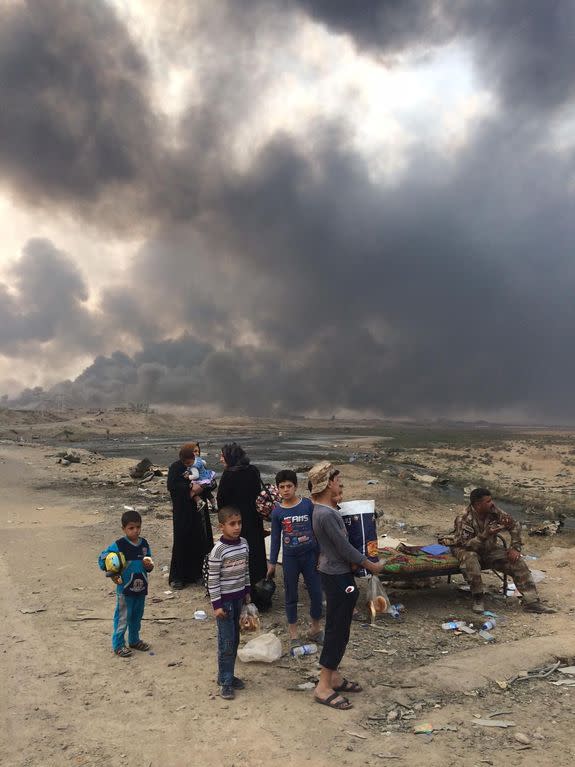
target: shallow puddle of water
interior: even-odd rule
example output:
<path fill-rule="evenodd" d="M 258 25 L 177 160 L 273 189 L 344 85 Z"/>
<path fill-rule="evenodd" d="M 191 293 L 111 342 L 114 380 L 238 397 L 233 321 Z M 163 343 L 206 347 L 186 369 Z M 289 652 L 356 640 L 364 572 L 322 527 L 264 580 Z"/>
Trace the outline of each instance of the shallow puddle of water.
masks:
<path fill-rule="evenodd" d="M 249 455 L 252 462 L 259 467 L 265 481 L 271 481 L 276 473 L 283 468 L 308 466 L 319 460 L 327 459 L 339 464 L 347 463 L 355 453 L 359 444 L 367 440 L 384 441 L 387 437 L 374 434 L 340 433 L 311 433 L 303 435 L 299 431 L 296 437 L 283 433 L 276 435 L 245 435 L 241 440 L 242 445 Z M 158 466 L 167 466 L 176 459 L 180 445 L 192 439 L 188 436 L 171 436 L 164 437 L 97 440 L 75 444 L 75 447 L 96 451 L 109 457 L 131 457 L 136 461 L 146 457 Z M 220 449 L 227 442 L 233 441 L 233 436 L 201 434 L 193 437 L 202 445 L 202 454 L 209 467 L 220 473 L 222 468 L 219 462 Z M 463 488 L 451 483 L 440 486 L 429 486 L 429 491 L 448 498 L 455 503 L 464 505 L 467 501 Z M 377 464 L 376 472 L 390 470 L 395 474 L 403 469 L 409 472 L 419 473 L 427 471 L 425 467 L 414 464 L 383 461 Z M 522 506 L 515 503 L 497 500 L 498 505 L 520 521 L 533 521 L 534 517 L 524 514 Z M 303 480 L 306 475 L 302 472 L 297 475 Z"/>

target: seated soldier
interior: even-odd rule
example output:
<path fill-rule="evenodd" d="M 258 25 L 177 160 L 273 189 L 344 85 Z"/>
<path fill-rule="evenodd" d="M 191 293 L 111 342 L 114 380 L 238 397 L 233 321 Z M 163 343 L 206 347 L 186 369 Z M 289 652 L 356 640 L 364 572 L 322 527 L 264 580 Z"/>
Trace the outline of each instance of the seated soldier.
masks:
<path fill-rule="evenodd" d="M 509 574 L 523 597 L 523 606 L 526 611 L 537 613 L 551 613 L 556 611 L 541 604 L 530 570 L 521 555 L 521 538 L 519 525 L 510 515 L 497 508 L 492 499 L 490 490 L 484 488 L 477 488 L 470 493 L 470 503 L 466 510 L 457 516 L 455 523 L 454 544 L 451 549 L 459 561 L 461 569 L 470 586 L 473 599 L 473 611 L 479 613 L 484 611 L 484 589 L 481 574 L 482 569 L 492 569 Z M 511 546 L 506 550 L 497 540 L 497 535 L 504 531 L 510 532 Z"/>

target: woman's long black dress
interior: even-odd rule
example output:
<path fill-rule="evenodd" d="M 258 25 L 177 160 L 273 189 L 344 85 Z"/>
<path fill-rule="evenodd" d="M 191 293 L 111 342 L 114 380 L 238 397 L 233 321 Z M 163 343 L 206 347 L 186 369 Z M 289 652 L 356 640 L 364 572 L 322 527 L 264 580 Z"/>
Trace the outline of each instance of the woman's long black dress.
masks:
<path fill-rule="evenodd" d="M 259 470 L 254 466 L 250 464 L 245 466 L 239 466 L 224 470 L 219 483 L 217 497 L 218 507 L 229 506 L 236 507 L 240 512 L 242 519 L 242 529 L 241 536 L 247 540 L 249 547 L 249 567 L 250 579 L 252 587 L 259 581 L 265 578 L 267 570 L 267 561 L 264 540 L 263 520 L 256 510 L 255 501 L 262 488 Z"/>
<path fill-rule="evenodd" d="M 167 486 L 171 496 L 173 509 L 173 543 L 169 579 L 170 584 L 179 581 L 185 584 L 195 582 L 201 579 L 204 557 L 212 548 L 214 544 L 210 518 L 206 509 L 202 512 L 198 511 L 195 499 L 190 498 L 190 483 L 184 476 L 187 466 L 179 459 L 169 467 Z"/>

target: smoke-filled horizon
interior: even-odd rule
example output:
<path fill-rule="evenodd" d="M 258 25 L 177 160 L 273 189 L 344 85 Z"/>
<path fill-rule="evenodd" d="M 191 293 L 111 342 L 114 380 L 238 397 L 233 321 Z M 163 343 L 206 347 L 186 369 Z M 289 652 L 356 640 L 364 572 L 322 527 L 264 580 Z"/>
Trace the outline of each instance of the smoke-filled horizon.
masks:
<path fill-rule="evenodd" d="M 252 414 L 358 411 L 394 416 L 496 416 L 568 422 L 575 418 L 570 383 L 574 374 L 574 195 L 575 7 L 568 2 L 433 2 L 377 0 L 355 4 L 333 0 L 259 0 L 188 3 L 170 0 L 161 16 L 145 1 L 139 16 L 130 16 L 121 0 L 0 2 L 0 192 L 30 214 L 54 218 L 51 232 L 30 230 L 0 279 L 0 357 L 9 404 L 28 405 L 64 398 L 69 404 L 106 405 L 132 401 L 194 405 Z M 120 254 L 114 280 L 93 282 L 94 261 L 113 239 Z M 57 221 L 73 221 L 74 248 L 59 243 Z M 380 96 L 368 78 L 386 84 Z M 57 373 L 75 368 L 72 378 Z"/>

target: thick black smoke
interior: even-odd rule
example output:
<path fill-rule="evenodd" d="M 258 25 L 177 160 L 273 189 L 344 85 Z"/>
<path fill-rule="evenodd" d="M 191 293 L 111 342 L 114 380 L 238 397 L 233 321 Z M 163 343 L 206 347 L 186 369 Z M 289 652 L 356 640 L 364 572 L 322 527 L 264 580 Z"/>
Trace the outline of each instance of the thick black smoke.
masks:
<path fill-rule="evenodd" d="M 158 137 L 160 126 L 150 105 L 148 64 L 122 24 L 105 2 L 88 0 L 24 0 L 0 8 L 0 168 L 2 181 L 33 203 L 62 204 L 70 208 L 81 208 L 83 216 L 96 217 L 105 209 L 109 224 L 118 215 L 117 195 L 123 198 L 124 207 L 133 196 L 138 203 L 138 183 L 156 162 L 159 146 Z M 132 227 L 136 222 L 132 213 L 132 221 L 122 221 L 119 215 L 117 223 Z"/>
<path fill-rule="evenodd" d="M 108 341 L 115 330 L 135 352 L 100 356 L 77 379 L 54 388 L 72 401 L 107 404 L 123 400 L 219 405 L 223 410 L 259 413 L 373 409 L 390 414 L 438 415 L 515 409 L 528 418 L 575 416 L 570 387 L 575 365 L 570 356 L 574 326 L 572 252 L 573 148 L 558 149 L 556 138 L 572 99 L 570 33 L 575 13 L 551 2 L 544 20 L 534 2 L 474 4 L 277 2 L 245 4 L 245 16 L 232 4 L 206 5 L 179 33 L 202 49 L 201 92 L 182 119 L 172 149 L 162 149 L 145 130 L 152 112 L 143 99 L 143 135 L 135 138 L 118 121 L 115 125 L 129 152 L 141 157 L 133 178 L 123 177 L 130 197 L 137 198 L 157 227 L 135 261 L 128 284 L 106 292 L 92 320 Z M 350 37 L 373 54 L 425 48 L 455 39 L 473 48 L 477 78 L 494 94 L 495 110 L 470 127 L 466 143 L 451 156 L 424 144 L 410 150 L 403 173 L 393 181 L 374 180 L 368 160 L 353 150 L 345 112 L 339 120 L 311 119 L 302 135 L 278 134 L 257 148 L 248 164 L 239 169 L 229 150 L 238 130 L 257 114 L 260 95 L 280 85 L 273 65 L 284 34 L 296 35 L 303 12 Z M 109 191 L 97 173 L 94 182 L 102 201 L 113 199 L 126 219 L 140 214 Z M 30 187 L 42 191 L 43 180 L 29 168 Z M 69 178 L 61 179 L 59 200 L 70 194 Z M 145 94 L 145 66 L 137 84 L 136 93 Z"/>
<path fill-rule="evenodd" d="M 93 351 L 99 347 L 99 334 L 94 326 L 92 313 L 86 308 L 88 289 L 76 264 L 64 253 L 60 251 L 48 240 L 34 239 L 28 242 L 21 257 L 11 269 L 11 291 L 8 286 L 0 283 L 0 353 L 17 356 L 29 353 L 42 354 L 42 345 L 48 345 L 54 356 L 65 352 Z"/>

